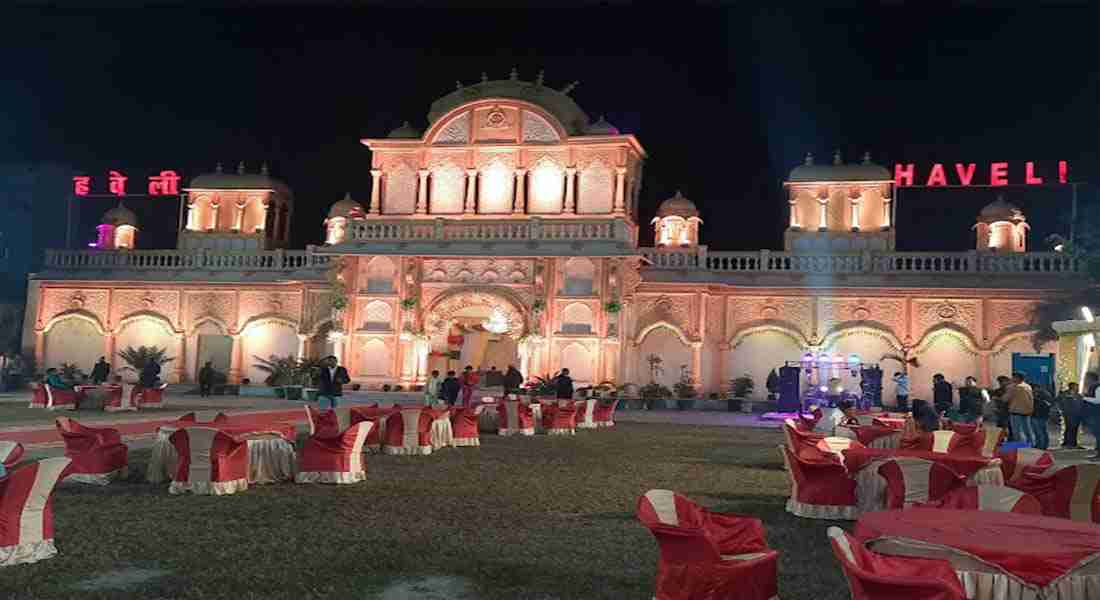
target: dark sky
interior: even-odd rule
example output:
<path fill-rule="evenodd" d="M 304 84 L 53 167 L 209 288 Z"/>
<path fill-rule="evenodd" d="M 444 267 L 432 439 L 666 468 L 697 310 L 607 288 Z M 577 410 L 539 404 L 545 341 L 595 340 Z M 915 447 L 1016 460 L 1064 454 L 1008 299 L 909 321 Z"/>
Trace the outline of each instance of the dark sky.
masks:
<path fill-rule="evenodd" d="M 370 197 L 369 152 L 358 139 L 383 136 L 406 119 L 423 128 L 430 102 L 454 89 L 455 81 L 476 82 L 482 71 L 503 79 L 514 65 L 526 80 L 545 68 L 547 84 L 559 87 L 581 80 L 573 95 L 593 120 L 603 114 L 623 131 L 636 134 L 649 153 L 641 199 L 647 213 L 679 188 L 704 212 L 703 241 L 715 249 L 781 248 L 786 204 L 781 182 L 808 150 L 826 162 L 837 147 L 853 162 L 868 149 L 880 164 L 975 161 L 982 171 L 991 160 L 1071 161 L 1071 179 L 1096 183 L 1100 134 L 1100 11 L 1095 3 L 1065 3 L 1036 8 L 930 8 L 927 2 L 893 2 L 841 8 L 692 7 L 679 3 L 658 11 L 590 6 L 580 10 L 391 10 L 378 5 L 353 9 L 285 7 L 229 11 L 209 9 L 83 12 L 24 10 L 0 14 L 0 103 L 0 162 L 52 161 L 97 175 L 122 166 L 134 177 L 159 168 L 174 168 L 190 176 L 244 160 L 254 172 L 264 160 L 297 194 L 294 244 L 317 243 L 324 211 L 347 191 L 362 201 Z M 994 191 L 909 191 L 899 195 L 899 246 L 903 249 L 964 249 L 971 246 L 973 217 Z M 1023 206 L 1036 228 L 1032 241 L 1063 228 L 1057 219 L 1069 210 L 1069 192 L 1009 188 L 1005 197 Z M 172 245 L 177 208 L 164 201 L 130 200 L 144 220 L 143 247 Z M 87 220 L 106 207 L 89 202 Z M 1081 199 L 1094 200 L 1096 188 L 1086 188 Z"/>

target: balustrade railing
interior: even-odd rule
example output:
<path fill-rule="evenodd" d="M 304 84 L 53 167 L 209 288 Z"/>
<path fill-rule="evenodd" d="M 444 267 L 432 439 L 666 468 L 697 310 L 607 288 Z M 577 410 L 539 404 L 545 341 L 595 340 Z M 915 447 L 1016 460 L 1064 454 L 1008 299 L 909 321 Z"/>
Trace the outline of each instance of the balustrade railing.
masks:
<path fill-rule="evenodd" d="M 64 250 L 46 250 L 45 265 L 46 269 L 83 270 L 195 270 L 218 271 L 278 271 L 324 269 L 331 260 L 330 256 L 315 254 L 309 251 L 287 251 L 281 250 L 259 251 L 151 250 L 103 251 L 89 250 L 72 251 Z"/>
<path fill-rule="evenodd" d="M 770 251 L 744 252 L 709 252 L 703 249 L 693 252 L 667 251 L 644 249 L 640 252 L 648 262 L 647 268 L 670 270 L 697 270 L 721 273 L 754 272 L 812 274 L 853 274 L 866 273 L 889 274 L 1018 274 L 1053 275 L 1079 273 L 1082 267 L 1077 260 L 1065 254 L 1049 252 L 1042 253 L 992 254 L 973 252 L 939 253 L 905 252 L 881 252 L 818 254 Z"/>
<path fill-rule="evenodd" d="M 537 218 L 520 220 L 504 220 L 496 221 L 447 219 L 441 218 L 430 221 L 410 222 L 361 221 L 352 223 L 349 227 L 347 238 L 348 242 L 367 241 L 568 241 L 608 241 L 631 242 L 635 239 L 630 225 L 621 220 L 548 220 Z"/>

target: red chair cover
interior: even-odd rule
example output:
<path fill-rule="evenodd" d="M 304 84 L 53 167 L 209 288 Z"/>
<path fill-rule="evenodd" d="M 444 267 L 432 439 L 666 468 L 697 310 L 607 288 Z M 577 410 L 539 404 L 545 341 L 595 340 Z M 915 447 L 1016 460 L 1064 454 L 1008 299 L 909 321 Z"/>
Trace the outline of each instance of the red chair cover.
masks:
<path fill-rule="evenodd" d="M 973 446 L 973 434 L 960 434 L 950 430 L 939 430 L 934 432 L 922 433 L 912 436 L 903 436 L 899 444 L 899 449 L 925 451 L 949 454 L 964 451 L 977 453 Z"/>
<path fill-rule="evenodd" d="M 485 406 L 477 406 L 473 408 L 463 407 L 454 407 L 450 409 L 450 417 L 453 434 L 453 442 L 455 446 L 480 446 L 479 429 L 479 416 Z"/>
<path fill-rule="evenodd" d="M 369 432 L 375 425 L 370 422 L 359 422 L 334 436 L 327 436 L 320 430 L 307 440 L 298 455 L 298 472 L 295 478 L 296 483 L 322 483 L 345 484 L 355 483 L 366 479 L 366 464 L 363 458 L 364 445 Z"/>
<path fill-rule="evenodd" d="M 170 494 L 182 494 L 188 492 L 203 495 L 227 495 L 248 489 L 248 449 L 246 441 L 238 441 L 226 433 L 213 428 L 197 426 L 188 426 L 175 431 L 169 438 L 177 453 L 177 469 L 169 488 Z"/>
<path fill-rule="evenodd" d="M 1077 464 L 1060 467 L 1055 466 L 1040 474 L 1026 473 L 1022 479 L 1013 483 L 1012 487 L 1036 497 L 1042 507 L 1042 514 L 1082 522 L 1100 523 L 1100 464 Z"/>
<path fill-rule="evenodd" d="M 886 480 L 886 509 L 900 509 L 919 503 L 925 503 L 939 499 L 955 488 L 965 484 L 965 477 L 943 464 L 923 459 L 907 457 L 898 457 L 883 463 L 878 469 L 878 474 Z"/>
<path fill-rule="evenodd" d="M 548 435 L 575 435 L 576 410 L 574 402 L 562 402 L 557 404 L 552 403 L 544 405 L 542 415 L 543 427 Z"/>
<path fill-rule="evenodd" d="M 1011 485 L 1024 480 L 1027 475 L 1032 474 L 1036 475 L 1042 474 L 1055 464 L 1053 456 L 1050 452 L 1044 450 L 1031 448 L 1022 448 L 999 453 L 998 456 L 1001 460 L 1001 468 L 1006 485 Z"/>
<path fill-rule="evenodd" d="M 163 407 L 163 394 L 168 384 L 164 384 L 155 388 L 143 388 L 140 386 L 135 386 L 131 392 L 131 403 L 142 408 L 159 407 Z"/>
<path fill-rule="evenodd" d="M 1033 496 L 1006 486 L 990 485 L 984 485 L 956 487 L 937 501 L 919 504 L 920 507 L 965 510 L 975 510 L 1001 512 L 1012 512 L 1038 515 L 1042 514 L 1042 508 L 1038 500 Z"/>
<path fill-rule="evenodd" d="M 497 408 L 499 419 L 499 435 L 535 435 L 533 414 L 530 405 L 515 401 L 500 402 Z M 542 411 L 547 411 L 554 402 L 542 403 Z"/>
<path fill-rule="evenodd" d="M 966 600 L 966 593 L 950 563 L 946 561 L 911 557 L 898 557 L 882 555 L 869 551 L 860 542 L 837 527 L 830 527 L 827 532 L 835 555 L 847 579 L 853 600 Z"/>
<path fill-rule="evenodd" d="M 123 385 L 112 385 L 101 388 L 108 394 L 104 400 L 103 410 L 107 412 L 114 412 L 132 410 L 137 410 L 138 407 L 128 403 L 125 407 L 123 401 L 124 398 Z"/>
<path fill-rule="evenodd" d="M 41 383 L 34 389 L 29 407 L 34 408 L 45 408 L 51 410 L 74 410 L 78 408 L 80 394 L 73 390 L 63 390 L 57 389 L 45 383 Z"/>
<path fill-rule="evenodd" d="M 593 397 L 588 399 L 578 400 L 574 404 L 576 410 L 575 421 L 575 427 L 581 429 L 593 429 L 598 427 L 595 418 L 595 412 L 596 408 L 601 402 Z"/>
<path fill-rule="evenodd" d="M 0 462 L 5 468 L 9 470 L 17 464 L 24 454 L 24 448 L 21 443 L 10 441 L 0 441 Z"/>
<path fill-rule="evenodd" d="M 52 498 L 56 485 L 66 474 L 71 462 L 70 458 L 49 458 L 19 467 L 0 480 L 0 567 L 24 563 L 32 563 L 55 556 Z"/>
<path fill-rule="evenodd" d="M 826 437 L 824 434 L 814 433 L 801 427 L 792 419 L 786 419 L 784 423 L 784 433 L 786 437 L 788 447 L 797 453 L 799 449 L 805 446 L 815 446 L 818 442 Z"/>
<path fill-rule="evenodd" d="M 195 412 L 190 412 L 180 416 L 177 420 L 177 424 L 182 425 L 196 424 L 211 425 L 224 425 L 229 424 L 230 418 L 225 413 L 219 412 L 208 420 L 200 420 L 200 416 Z"/>
<path fill-rule="evenodd" d="M 67 417 L 58 417 L 55 421 L 55 425 L 65 444 L 65 456 L 71 459 L 72 463 L 67 472 L 66 480 L 99 485 L 106 485 L 114 478 L 125 477 L 128 471 L 128 448 L 121 440 L 118 430 L 111 428 L 95 428 L 85 426 Z"/>
<path fill-rule="evenodd" d="M 797 455 L 784 446 L 780 446 L 780 451 L 788 472 L 791 491 L 786 507 L 787 511 L 797 516 L 808 518 L 831 519 L 854 519 L 858 517 L 855 480 L 850 477 L 834 455 L 812 448 L 805 448 L 801 454 Z"/>
<path fill-rule="evenodd" d="M 601 428 L 606 427 L 614 427 L 614 422 L 613 417 L 618 404 L 620 400 L 616 399 L 606 405 L 601 403 L 597 403 L 594 410 L 593 418 L 597 426 Z"/>
<path fill-rule="evenodd" d="M 427 455 L 432 453 L 431 434 L 430 434 L 432 418 L 428 413 L 424 411 L 422 406 L 408 408 L 403 408 L 398 412 L 394 412 L 387 417 L 386 424 L 385 438 L 383 442 L 383 450 L 386 454 L 401 455 Z"/>
<path fill-rule="evenodd" d="M 651 532 L 659 545 L 660 554 L 655 585 L 655 597 L 659 600 L 769 600 L 777 596 L 777 552 L 767 547 L 763 525 L 758 519 L 732 514 L 711 513 L 680 495 L 668 490 L 651 490 L 638 500 L 637 517 Z"/>
<path fill-rule="evenodd" d="M 351 422 L 355 423 L 364 421 L 368 421 L 374 424 L 369 433 L 366 442 L 366 447 L 373 451 L 379 451 L 382 445 L 385 428 L 386 419 L 395 412 L 400 412 L 400 405 L 388 408 L 381 408 L 376 404 L 373 405 L 355 406 L 350 409 Z"/>

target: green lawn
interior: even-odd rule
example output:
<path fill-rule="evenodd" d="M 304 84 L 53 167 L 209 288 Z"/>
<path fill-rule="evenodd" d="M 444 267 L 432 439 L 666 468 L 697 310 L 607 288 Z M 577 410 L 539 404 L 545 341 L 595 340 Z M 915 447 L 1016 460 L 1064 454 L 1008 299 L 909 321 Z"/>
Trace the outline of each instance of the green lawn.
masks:
<path fill-rule="evenodd" d="M 54 497 L 59 556 L 48 561 L 0 570 L 0 598 L 376 598 L 380 590 L 415 577 L 463 577 L 475 588 L 474 598 L 506 600 L 597 599 L 617 600 L 650 598 L 658 553 L 653 537 L 634 519 L 635 500 L 650 487 L 674 488 L 715 510 L 750 514 L 764 519 L 771 547 L 780 550 L 780 598 L 789 599 L 840 600 L 849 594 L 824 536 L 829 522 L 798 519 L 783 512 L 787 484 L 776 449 L 780 432 L 728 428 L 620 423 L 616 428 L 569 437 L 503 438 L 483 435 L 481 448 L 449 448 L 429 457 L 369 456 L 367 482 L 351 486 L 281 485 L 257 487 L 231 497 L 170 497 L 165 487 L 141 483 L 139 477 L 103 488 L 64 485 Z M 161 577 L 124 589 L 76 590 L 78 582 L 131 567 L 165 571 Z M 148 451 L 133 452 L 131 466 L 142 472 Z"/>

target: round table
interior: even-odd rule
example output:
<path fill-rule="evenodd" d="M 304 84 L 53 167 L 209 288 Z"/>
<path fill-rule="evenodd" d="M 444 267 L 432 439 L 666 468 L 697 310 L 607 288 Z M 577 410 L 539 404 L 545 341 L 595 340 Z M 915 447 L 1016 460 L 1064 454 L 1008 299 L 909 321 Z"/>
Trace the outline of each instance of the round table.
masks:
<path fill-rule="evenodd" d="M 295 426 L 287 424 L 259 427 L 251 427 L 233 424 L 217 428 L 238 439 L 247 439 L 249 469 L 248 482 L 257 484 L 270 483 L 287 480 L 293 480 L 296 470 L 296 456 L 293 444 L 290 440 L 294 440 Z M 171 480 L 175 472 L 178 458 L 176 450 L 169 439 L 179 426 L 162 426 L 158 430 L 152 449 L 146 473 L 146 479 L 151 483 L 159 483 Z M 216 426 L 206 423 L 198 423 L 193 426 Z"/>
<path fill-rule="evenodd" d="M 854 534 L 873 551 L 884 554 L 942 559 L 951 563 L 966 588 L 968 598 L 982 600 L 1016 599 L 1075 600 L 1100 597 L 1100 525 L 1050 517 L 1002 512 L 915 508 L 898 511 L 882 511 L 863 514 L 856 525 Z"/>
<path fill-rule="evenodd" d="M 499 409 L 500 403 L 485 403 L 479 417 L 479 433 L 491 433 L 495 434 L 499 432 Z M 541 404 L 537 403 L 532 403 L 528 405 L 532 411 L 532 416 L 536 433 L 542 433 L 543 431 Z"/>

